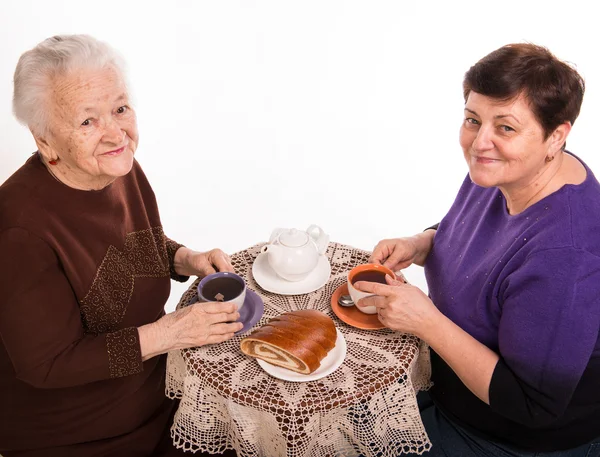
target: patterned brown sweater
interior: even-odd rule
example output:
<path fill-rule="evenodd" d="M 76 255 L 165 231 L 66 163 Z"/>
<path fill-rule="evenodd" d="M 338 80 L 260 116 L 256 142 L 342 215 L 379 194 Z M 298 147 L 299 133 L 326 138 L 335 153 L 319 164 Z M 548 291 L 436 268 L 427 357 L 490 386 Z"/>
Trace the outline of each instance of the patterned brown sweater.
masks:
<path fill-rule="evenodd" d="M 18 456 L 139 456 L 151 454 L 165 428 L 173 406 L 164 394 L 165 355 L 142 362 L 137 327 L 155 321 L 164 314 L 164 305 L 170 293 L 170 279 L 187 280 L 176 275 L 172 267 L 174 255 L 179 246 L 163 234 L 154 194 L 137 161 L 130 173 L 100 191 L 81 191 L 69 187 L 54 179 L 36 154 L 0 187 L 0 455 L 11 456 L 11 450 L 32 450 Z"/>

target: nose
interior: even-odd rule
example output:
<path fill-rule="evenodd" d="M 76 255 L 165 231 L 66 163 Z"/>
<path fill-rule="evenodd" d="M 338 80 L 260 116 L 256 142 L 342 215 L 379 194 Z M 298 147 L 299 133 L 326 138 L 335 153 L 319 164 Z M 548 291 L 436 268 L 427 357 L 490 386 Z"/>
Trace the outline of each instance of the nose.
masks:
<path fill-rule="evenodd" d="M 125 135 L 125 130 L 121 126 L 117 120 L 110 118 L 112 119 L 106 120 L 103 137 L 103 141 L 117 145 L 122 145 Z"/>
<path fill-rule="evenodd" d="M 493 138 L 491 129 L 481 126 L 478 130 L 475 138 L 473 142 L 472 147 L 475 151 L 483 151 L 491 149 L 494 147 Z"/>

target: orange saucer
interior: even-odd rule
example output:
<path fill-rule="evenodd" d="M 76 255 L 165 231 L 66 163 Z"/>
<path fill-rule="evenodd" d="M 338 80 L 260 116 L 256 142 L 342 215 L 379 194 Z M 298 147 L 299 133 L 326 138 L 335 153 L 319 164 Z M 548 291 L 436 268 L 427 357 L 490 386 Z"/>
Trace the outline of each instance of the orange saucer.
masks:
<path fill-rule="evenodd" d="M 338 304 L 338 300 L 340 296 L 349 294 L 347 283 L 344 283 L 335 290 L 331 298 L 332 311 L 344 322 L 350 325 L 363 330 L 374 330 L 386 328 L 378 319 L 377 314 L 366 314 L 358 310 L 356 306 L 348 307 L 343 307 Z"/>

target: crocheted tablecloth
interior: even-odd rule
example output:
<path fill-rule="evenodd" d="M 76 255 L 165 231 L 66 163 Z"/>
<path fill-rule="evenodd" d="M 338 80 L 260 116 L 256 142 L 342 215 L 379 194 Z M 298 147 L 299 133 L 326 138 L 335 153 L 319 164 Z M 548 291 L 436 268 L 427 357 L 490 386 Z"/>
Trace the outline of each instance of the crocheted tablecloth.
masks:
<path fill-rule="evenodd" d="M 388 329 L 374 330 L 361 330 L 346 324 L 333 313 L 330 302 L 334 290 L 346 281 L 347 272 L 356 265 L 367 263 L 371 253 L 336 243 L 330 243 L 326 254 L 331 266 L 331 275 L 326 285 L 311 293 L 300 295 L 280 295 L 264 291 L 253 278 L 252 265 L 263 244 L 259 244 L 231 256 L 235 271 L 245 279 L 248 287 L 260 295 L 265 305 L 264 314 L 254 328 L 285 312 L 300 309 L 318 309 L 331 317 L 347 342 L 347 354 L 341 366 L 325 378 L 308 382 L 287 382 L 272 377 L 261 368 L 255 359 L 245 356 L 240 350 L 240 339 L 250 334 L 238 335 L 223 343 L 169 353 L 167 365 L 167 396 L 181 400 L 171 432 L 176 447 L 191 451 L 221 452 L 227 449 L 235 449 L 240 457 L 281 457 L 368 456 L 394 457 L 402 453 L 424 453 L 431 445 L 421 421 L 416 400 L 416 392 L 428 387 L 430 372 L 428 350 L 418 338 Z M 197 279 L 182 296 L 177 308 L 195 302 Z"/>

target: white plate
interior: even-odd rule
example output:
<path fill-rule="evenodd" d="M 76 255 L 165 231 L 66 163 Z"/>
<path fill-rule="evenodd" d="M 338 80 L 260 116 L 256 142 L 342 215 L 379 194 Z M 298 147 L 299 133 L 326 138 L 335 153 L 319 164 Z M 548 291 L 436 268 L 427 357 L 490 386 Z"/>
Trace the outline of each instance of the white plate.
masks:
<path fill-rule="evenodd" d="M 258 363 L 267 373 L 276 378 L 287 381 L 296 382 L 306 382 L 320 379 L 334 372 L 343 362 L 346 355 L 347 345 L 342 333 L 336 327 L 337 335 L 335 346 L 326 356 L 321 362 L 320 367 L 312 373 L 307 375 L 299 373 L 277 366 L 271 364 L 261 359 L 256 359 Z"/>
<path fill-rule="evenodd" d="M 285 280 L 277 275 L 268 263 L 267 253 L 260 253 L 254 261 L 252 268 L 252 272 L 255 280 L 264 290 L 282 295 L 293 295 L 310 293 L 320 288 L 326 284 L 329 279 L 331 272 L 331 267 L 327 258 L 325 255 L 320 255 L 317 266 L 304 280 L 294 282 Z"/>

